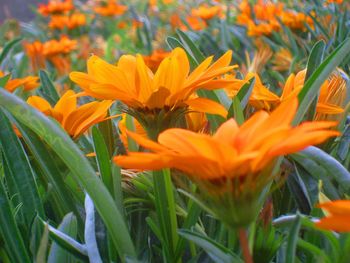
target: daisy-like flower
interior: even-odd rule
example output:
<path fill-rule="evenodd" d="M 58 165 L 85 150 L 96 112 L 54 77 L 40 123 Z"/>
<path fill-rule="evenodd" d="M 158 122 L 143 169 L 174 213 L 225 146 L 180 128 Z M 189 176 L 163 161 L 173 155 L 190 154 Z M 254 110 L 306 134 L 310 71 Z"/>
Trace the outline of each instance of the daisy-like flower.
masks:
<path fill-rule="evenodd" d="M 157 143 L 129 131 L 128 135 L 145 148 L 152 152 L 131 152 L 126 156 L 118 156 L 113 159 L 117 164 L 125 168 L 156 170 L 166 168 L 173 168 L 182 172 L 199 186 L 199 193 L 203 200 L 217 217 L 231 227 L 242 227 L 246 226 L 255 219 L 262 205 L 266 193 L 271 182 L 277 175 L 275 167 L 277 158 L 303 149 L 308 146 L 321 143 L 330 137 L 339 135 L 339 132 L 329 129 L 337 124 L 333 122 L 305 122 L 296 127 L 291 125 L 297 110 L 298 104 L 297 98 L 282 104 L 270 114 L 264 111 L 257 112 L 240 127 L 233 118 L 222 124 L 213 136 L 195 133 L 187 130 L 174 128 L 166 130 L 159 135 Z"/>
<path fill-rule="evenodd" d="M 69 39 L 67 36 L 61 36 L 60 40 L 53 39 L 43 43 L 39 41 L 36 41 L 32 43 L 25 43 L 24 46 L 27 54 L 31 60 L 32 68 L 35 71 L 41 68 L 45 68 L 45 61 L 47 60 L 51 62 L 55 67 L 61 75 L 69 71 L 70 65 L 70 59 L 66 55 L 73 51 L 77 45 L 77 41 Z"/>
<path fill-rule="evenodd" d="M 128 107 L 127 111 L 135 117 L 142 125 L 146 130 L 150 128 L 158 129 L 158 132 L 167 128 L 174 126 L 170 123 L 175 121 L 187 111 L 191 110 L 226 116 L 227 112 L 223 106 L 208 99 L 195 97 L 191 96 L 200 88 L 208 89 L 221 88 L 227 86 L 232 82 L 218 79 L 221 75 L 232 70 L 235 66 L 230 66 L 231 56 L 231 51 L 229 51 L 211 65 L 213 57 L 207 58 L 195 69 L 190 74 L 190 65 L 184 49 L 176 48 L 171 54 L 162 61 L 157 71 L 154 73 L 147 67 L 141 55 L 133 56 L 129 55 L 125 55 L 120 58 L 117 65 L 112 65 L 93 55 L 88 61 L 88 73 L 76 72 L 72 72 L 70 75 L 71 80 L 76 83 L 83 89 L 85 94 L 101 99 L 120 100 Z M 220 87 L 216 84 L 220 83 Z"/>
<path fill-rule="evenodd" d="M 127 6 L 118 4 L 116 0 L 109 0 L 106 2 L 101 4 L 101 6 L 98 6 L 94 8 L 94 11 L 98 14 L 102 16 L 113 16 L 120 15 L 124 14 L 127 10 L 128 8 Z"/>
<path fill-rule="evenodd" d="M 51 0 L 46 4 L 40 4 L 38 8 L 38 12 L 44 16 L 52 15 L 56 14 L 61 14 L 69 11 L 74 9 L 73 1 L 71 0 L 60 1 L 58 0 Z"/>
<path fill-rule="evenodd" d="M 318 102 L 316 108 L 316 118 L 319 120 L 331 119 L 336 116 L 344 112 L 343 106 L 345 99 L 347 90 L 346 86 L 346 82 L 343 76 L 339 71 L 334 71 L 330 76 L 322 85 L 320 89 L 320 93 L 318 98 Z M 281 102 L 297 96 L 303 87 L 305 82 L 306 70 L 302 70 L 295 75 L 293 73 L 289 76 L 283 89 L 283 92 L 280 98 Z M 330 117 L 331 114 L 334 117 Z"/>
<path fill-rule="evenodd" d="M 12 92 L 16 90 L 18 88 L 22 86 L 25 91 L 30 91 L 35 89 L 40 85 L 39 81 L 39 77 L 33 76 L 28 76 L 23 78 L 9 79 L 5 85 L 5 87 L 4 87 L 7 91 Z M 5 76 L 5 75 L 1 70 L 0 73 L 0 78 Z"/>
<path fill-rule="evenodd" d="M 202 5 L 197 8 L 193 9 L 192 10 L 191 14 L 196 17 L 199 17 L 204 20 L 209 20 L 220 15 L 221 11 L 221 7 L 217 5 L 215 6 Z"/>
<path fill-rule="evenodd" d="M 337 200 L 335 201 L 327 202 L 319 204 L 318 207 L 319 207 L 328 212 L 328 215 L 320 220 L 320 221 L 315 224 L 319 228 L 327 230 L 331 230 L 339 232 L 350 232 L 350 200 Z"/>
<path fill-rule="evenodd" d="M 65 15 L 58 15 L 52 16 L 48 26 L 52 29 L 57 29 L 61 30 L 65 28 L 68 28 L 69 30 L 86 25 L 86 17 L 84 14 L 78 13 L 74 13 L 69 16 Z"/>
<path fill-rule="evenodd" d="M 90 127 L 96 124 L 105 120 L 108 114 L 108 110 L 113 102 L 109 100 L 98 102 L 96 101 L 85 104 L 81 106 L 77 106 L 77 97 L 74 91 L 70 90 L 63 95 L 54 107 L 51 106 L 48 101 L 40 97 L 36 96 L 32 96 L 28 98 L 27 103 L 33 107 L 40 111 L 46 115 L 51 117 L 55 119 L 60 123 L 63 128 L 72 138 L 76 139 L 86 131 Z"/>

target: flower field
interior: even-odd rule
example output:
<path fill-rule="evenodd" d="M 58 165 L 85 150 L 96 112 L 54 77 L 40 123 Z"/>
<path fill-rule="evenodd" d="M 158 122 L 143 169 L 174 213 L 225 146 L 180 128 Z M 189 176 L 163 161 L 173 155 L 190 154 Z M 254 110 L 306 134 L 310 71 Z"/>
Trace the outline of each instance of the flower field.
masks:
<path fill-rule="evenodd" d="M 350 2 L 345 0 L 282 1 L 246 0 L 237 1 L 111 0 L 51 0 L 31 7 L 36 17 L 29 23 L 10 18 L 0 23 L 0 262 L 73 263 L 139 262 L 298 263 L 350 263 Z"/>

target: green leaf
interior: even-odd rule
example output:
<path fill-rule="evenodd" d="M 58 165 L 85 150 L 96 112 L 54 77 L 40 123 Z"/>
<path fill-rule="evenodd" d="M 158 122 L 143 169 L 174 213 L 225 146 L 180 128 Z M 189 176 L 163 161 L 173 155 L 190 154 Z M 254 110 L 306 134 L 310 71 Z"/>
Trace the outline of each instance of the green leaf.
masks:
<path fill-rule="evenodd" d="M 34 174 L 24 149 L 13 129 L 13 128 L 9 120 L 6 116 L 1 107 L 0 110 L 0 121 L 1 125 L 0 134 L 0 144 L 6 161 L 11 172 L 12 173 L 4 176 L 12 176 L 16 185 L 20 199 L 23 205 L 21 209 L 22 209 L 26 219 L 26 224 L 29 226 L 37 212 L 41 217 L 45 217 L 43 207 L 37 187 Z"/>
<path fill-rule="evenodd" d="M 244 121 L 244 115 L 240 100 L 239 99 L 237 96 L 235 96 L 232 101 L 232 104 L 229 111 L 229 118 L 232 117 L 236 120 L 236 121 L 240 126 Z"/>
<path fill-rule="evenodd" d="M 85 209 L 86 215 L 84 240 L 85 238 L 86 247 L 90 263 L 91 262 L 102 263 L 102 260 L 99 252 L 98 249 L 95 232 L 95 217 L 94 213 L 95 213 L 94 205 L 91 199 L 88 194 L 86 194 L 85 201 Z"/>
<path fill-rule="evenodd" d="M 16 121 L 15 124 L 21 134 L 23 139 L 27 146 L 30 153 L 31 153 L 38 165 L 40 170 L 47 179 L 52 186 L 52 195 L 55 201 L 63 216 L 70 211 L 73 211 L 78 218 L 80 224 L 83 224 L 83 219 L 79 213 L 77 207 L 72 195 L 69 190 L 64 181 L 65 177 L 65 174 L 59 166 L 59 161 L 54 157 L 57 157 L 37 135 L 29 129 L 20 123 Z"/>
<path fill-rule="evenodd" d="M 194 58 L 197 63 L 198 64 L 200 64 L 203 60 L 204 62 L 205 57 L 201 51 L 199 50 L 198 45 L 197 45 L 189 38 L 187 34 L 179 29 L 176 30 L 176 31 L 183 46 L 188 54 L 189 54 Z"/>
<path fill-rule="evenodd" d="M 99 172 L 100 172 L 101 177 L 104 184 L 112 195 L 114 195 L 113 182 L 111 167 L 110 159 L 108 149 L 101 133 L 96 127 L 92 127 L 92 135 L 94 147 L 94 150 L 96 154 L 96 158 Z"/>
<path fill-rule="evenodd" d="M 295 257 L 296 253 L 297 242 L 299 237 L 299 232 L 301 224 L 301 222 L 299 214 L 297 214 L 294 222 L 289 232 L 289 234 L 287 242 L 287 246 L 285 262 L 288 263 L 295 263 L 296 261 Z"/>
<path fill-rule="evenodd" d="M 178 240 L 177 227 L 177 220 L 175 206 L 174 190 L 170 175 L 169 169 L 162 170 L 153 172 L 154 193 L 155 201 L 155 205 L 157 214 L 157 218 L 159 222 L 161 235 L 164 242 L 162 247 L 163 247 L 165 254 L 169 258 L 174 258 L 176 248 Z"/>
<path fill-rule="evenodd" d="M 287 184 L 292 196 L 293 196 L 300 210 L 303 214 L 308 214 L 311 212 L 312 206 L 311 200 L 308 193 L 305 185 L 299 174 L 299 173 L 298 169 L 296 165 L 294 165 L 294 172 L 288 175 L 287 180 Z"/>
<path fill-rule="evenodd" d="M 76 260 L 73 255 L 64 249 L 58 244 L 54 241 L 50 249 L 47 263 L 59 263 L 63 262 L 68 263 L 72 263 L 76 261 Z M 77 237 L 77 222 L 76 218 L 73 213 L 68 213 L 63 219 L 58 228 L 58 231 L 64 233 L 74 239 L 75 238 Z"/>
<path fill-rule="evenodd" d="M 323 40 L 319 40 L 313 47 L 309 56 L 307 64 L 307 69 L 305 79 L 305 83 L 308 79 L 312 75 L 323 60 L 324 53 L 325 49 L 325 43 Z M 309 120 L 313 120 L 315 116 L 316 112 L 316 108 L 318 100 L 319 95 L 317 94 L 310 107 L 307 118 Z"/>
<path fill-rule="evenodd" d="M 255 76 L 248 81 L 248 82 L 244 84 L 237 94 L 238 95 L 236 95 L 240 102 L 241 106 L 242 110 L 243 108 L 244 110 L 247 105 L 253 89 L 255 84 Z"/>
<path fill-rule="evenodd" d="M 320 149 L 316 147 L 312 146 L 308 147 L 304 150 L 299 153 L 303 155 L 306 159 L 307 158 L 311 159 L 315 161 L 322 167 L 331 175 L 333 176 L 336 181 L 337 181 L 341 188 L 350 193 L 350 172 L 340 163 L 333 157 Z"/>
<path fill-rule="evenodd" d="M 0 66 L 6 58 L 7 56 L 15 45 L 19 43 L 22 39 L 23 38 L 17 38 L 13 40 L 5 44 L 5 45 L 0 55 Z"/>
<path fill-rule="evenodd" d="M 200 247 L 203 248 L 214 261 L 214 262 L 231 263 L 236 262 L 238 263 L 243 262 L 239 257 L 231 252 L 231 251 L 220 244 L 213 240 L 208 237 L 203 236 L 198 233 L 192 231 L 180 229 L 181 230 L 178 230 L 179 235 L 193 242 Z"/>
<path fill-rule="evenodd" d="M 51 106 L 54 106 L 60 98 L 55 86 L 53 82 L 46 71 L 40 69 L 39 74 L 41 84 L 41 88 L 39 89 L 41 94 L 45 99 L 51 103 Z"/>
<path fill-rule="evenodd" d="M 46 258 L 48 246 L 49 238 L 49 233 L 47 225 L 45 225 L 43 234 L 41 240 L 37 255 L 36 256 L 36 263 L 45 263 L 47 262 Z"/>
<path fill-rule="evenodd" d="M 94 203 L 96 208 L 105 224 L 119 253 L 120 256 L 123 260 L 127 256 L 136 258 L 136 253 L 127 228 L 119 211 L 115 204 L 113 199 L 106 188 L 97 176 L 89 163 L 83 154 L 67 134 L 52 121 L 43 114 L 37 111 L 15 96 L 5 91 L 0 89 L 0 105 L 5 107 L 12 114 L 22 123 L 32 130 L 45 141 L 67 166 L 71 172 L 74 179 L 82 185 L 90 196 Z"/>
<path fill-rule="evenodd" d="M 9 80 L 11 78 L 11 74 L 8 74 L 0 78 L 0 88 L 4 88 L 6 84 Z"/>
<path fill-rule="evenodd" d="M 17 225 L 14 216 L 14 212 L 12 208 L 11 209 L 11 204 L 6 194 L 6 191 L 2 182 L 0 179 L 0 231 L 2 239 L 5 243 L 6 251 L 13 262 L 26 263 L 30 263 L 31 260 L 25 247 L 24 242 Z"/>
<path fill-rule="evenodd" d="M 299 102 L 299 107 L 296 115 L 294 119 L 293 123 L 296 124 L 300 123 L 312 102 L 316 96 L 321 86 L 331 73 L 343 60 L 350 51 L 350 38 L 348 38 L 331 53 L 322 63 L 311 75 L 304 85 L 303 89 L 300 92 L 298 96 Z"/>
<path fill-rule="evenodd" d="M 70 252 L 76 256 L 82 259 L 86 259 L 88 254 L 87 249 L 85 245 L 81 244 L 68 235 L 63 232 L 56 229 L 44 221 L 42 221 L 42 222 L 46 228 L 47 225 L 50 235 L 50 237 L 58 244 L 63 248 Z"/>

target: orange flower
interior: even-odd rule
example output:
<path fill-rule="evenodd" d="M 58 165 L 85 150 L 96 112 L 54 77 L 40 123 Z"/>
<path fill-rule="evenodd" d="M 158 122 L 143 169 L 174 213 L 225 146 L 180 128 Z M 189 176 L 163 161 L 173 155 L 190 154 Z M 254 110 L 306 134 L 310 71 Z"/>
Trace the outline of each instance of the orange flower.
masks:
<path fill-rule="evenodd" d="M 329 215 L 323 218 L 318 222 L 316 224 L 317 227 L 322 229 L 331 230 L 339 232 L 350 232 L 350 200 L 335 200 L 337 201 L 328 202 L 319 204 L 318 207 L 319 207 L 326 210 L 329 214 Z"/>
<path fill-rule="evenodd" d="M 184 50 L 180 48 L 176 48 L 162 61 L 155 74 L 147 67 L 141 55 L 133 56 L 129 55 L 125 55 L 120 58 L 117 66 L 112 65 L 93 55 L 88 61 L 88 73 L 76 72 L 72 72 L 70 75 L 71 80 L 78 84 L 84 90 L 86 94 L 97 98 L 104 99 L 121 100 L 131 110 L 139 114 L 153 116 L 158 116 L 160 112 L 167 114 L 181 111 L 185 111 L 189 108 L 195 111 L 205 112 L 225 116 L 227 112 L 221 105 L 210 100 L 202 98 L 189 98 L 193 93 L 200 88 L 204 88 L 211 89 L 220 87 L 211 87 L 221 75 L 233 69 L 236 66 L 229 66 L 231 59 L 231 51 L 229 51 L 214 63 L 210 66 L 213 57 L 209 57 L 204 61 L 191 73 L 188 58 Z M 221 89 L 230 84 L 230 80 L 229 82 L 222 82 Z M 137 118 L 140 123 L 145 124 L 138 118 Z"/>
<path fill-rule="evenodd" d="M 207 24 L 201 19 L 197 17 L 192 16 L 188 16 L 187 18 L 186 16 L 186 20 L 192 30 L 199 31 L 205 29 L 207 26 Z"/>
<path fill-rule="evenodd" d="M 113 102 L 108 100 L 100 102 L 97 101 L 85 104 L 79 107 L 77 105 L 77 97 L 73 90 L 69 90 L 63 95 L 53 108 L 45 99 L 37 96 L 32 96 L 28 98 L 27 103 L 33 107 L 40 111 L 46 115 L 51 117 L 57 120 L 70 136 L 71 136 L 75 139 L 85 132 L 88 128 L 100 122 L 104 121 L 107 116 L 108 110 Z"/>
<path fill-rule="evenodd" d="M 40 4 L 38 10 L 39 13 L 45 16 L 47 16 L 53 14 L 61 14 L 65 12 L 67 12 L 73 9 L 74 7 L 72 0 L 58 1 L 60 0 L 50 0 L 48 4 L 44 5 L 45 4 Z"/>
<path fill-rule="evenodd" d="M 49 27 L 52 29 L 59 29 L 61 30 L 65 28 L 65 27 L 69 29 L 69 30 L 86 25 L 86 16 L 83 14 L 77 13 L 75 13 L 69 16 L 61 15 L 56 15 L 51 17 L 51 19 L 49 23 Z"/>
<path fill-rule="evenodd" d="M 61 36 L 60 40 L 50 40 L 46 42 L 42 43 L 38 41 L 31 43 L 25 43 L 25 49 L 28 56 L 30 57 L 33 70 L 35 71 L 41 68 L 45 68 L 45 60 L 49 60 L 56 68 L 61 75 L 67 73 L 70 68 L 70 63 L 69 58 L 65 56 L 75 49 L 77 45 L 77 40 L 71 40 L 65 36 Z"/>
<path fill-rule="evenodd" d="M 221 7 L 216 5 L 217 6 L 213 6 L 209 7 L 208 5 L 202 5 L 197 8 L 193 9 L 192 10 L 191 14 L 194 16 L 199 17 L 204 20 L 209 20 L 219 15 L 221 11 Z"/>
<path fill-rule="evenodd" d="M 316 107 L 316 112 L 319 119 L 325 119 L 320 117 L 328 115 L 336 115 L 344 112 L 342 105 L 345 99 L 346 89 L 346 83 L 340 74 L 333 73 L 322 85 L 320 90 L 320 94 L 318 99 L 318 103 Z M 283 89 L 283 92 L 280 98 L 281 101 L 287 100 L 298 95 L 302 88 L 303 88 L 306 74 L 306 69 L 299 72 L 295 75 L 291 74 L 287 80 Z"/>
<path fill-rule="evenodd" d="M 308 146 L 321 143 L 330 137 L 339 135 L 339 133 L 328 129 L 337 124 L 333 122 L 306 122 L 296 127 L 292 127 L 291 124 L 297 111 L 298 103 L 296 98 L 280 105 L 275 111 L 270 114 L 264 111 L 257 112 L 253 116 L 240 126 L 232 119 L 227 121 L 211 136 L 204 134 L 199 134 L 183 129 L 169 129 L 161 133 L 158 138 L 158 143 L 144 138 L 132 132 L 127 132 L 136 142 L 152 152 L 133 152 L 125 156 L 117 156 L 113 159 L 117 164 L 125 168 L 156 170 L 164 168 L 172 168 L 181 171 L 198 185 L 201 193 L 206 196 L 205 200 L 212 203 L 211 208 L 215 210 L 216 214 L 228 224 L 237 226 L 247 225 L 253 220 L 262 204 L 259 197 L 263 190 L 273 179 L 277 175 L 272 170 L 277 157 L 296 152 Z M 243 211 L 237 211 L 239 207 Z"/>
<path fill-rule="evenodd" d="M 35 72 L 42 68 L 45 68 L 45 57 L 43 53 L 44 46 L 42 42 L 39 41 L 35 41 L 32 43 L 25 42 L 23 45 L 26 52 L 26 53 L 30 59 L 31 63 L 32 70 Z"/>
<path fill-rule="evenodd" d="M 119 5 L 116 0 L 108 0 L 108 2 L 101 6 L 97 7 L 94 8 L 94 11 L 98 14 L 102 15 L 103 16 L 110 16 L 121 15 L 125 13 L 127 11 L 128 7 L 124 5 Z"/>
<path fill-rule="evenodd" d="M 171 54 L 169 52 L 162 49 L 158 49 L 151 52 L 153 53 L 147 56 L 145 54 L 143 57 L 146 65 L 154 72 L 155 72 L 162 61 L 164 59 Z"/>
<path fill-rule="evenodd" d="M 8 81 L 4 87 L 7 91 L 12 92 L 16 89 L 22 85 L 25 91 L 30 91 L 37 88 L 40 84 L 39 81 L 39 77 L 33 76 L 29 76 L 22 78 L 12 79 L 8 80 Z M 1 70 L 0 73 L 0 78 L 4 76 L 5 75 Z"/>
<path fill-rule="evenodd" d="M 271 111 L 277 105 L 280 103 L 280 98 L 274 93 L 264 86 L 258 74 L 248 73 L 244 80 L 238 80 L 231 76 L 229 77 L 235 79 L 234 83 L 226 89 L 227 92 L 230 97 L 234 97 L 239 91 L 243 86 L 245 84 L 254 77 L 255 81 L 253 89 L 250 97 L 249 98 L 249 102 L 255 109 Z"/>

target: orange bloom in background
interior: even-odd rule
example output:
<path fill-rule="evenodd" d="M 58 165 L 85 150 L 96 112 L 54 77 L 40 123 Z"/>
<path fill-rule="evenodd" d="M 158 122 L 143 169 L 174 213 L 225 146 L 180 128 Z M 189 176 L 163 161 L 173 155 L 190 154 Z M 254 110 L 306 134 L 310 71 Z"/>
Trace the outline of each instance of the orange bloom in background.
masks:
<path fill-rule="evenodd" d="M 37 88 L 40 84 L 39 81 L 39 77 L 33 76 L 26 76 L 28 77 L 13 79 L 9 79 L 4 88 L 8 91 L 11 92 L 16 91 L 14 90 L 22 86 L 25 91 L 30 91 Z M 0 73 L 0 78 L 5 76 L 5 75 L 1 70 Z"/>
<path fill-rule="evenodd" d="M 318 221 L 316 224 L 317 227 L 323 229 L 327 230 L 331 230 L 339 232 L 350 232 L 350 200 L 337 200 L 335 201 L 322 203 L 317 206 L 320 208 L 325 210 L 330 214 Z"/>
<path fill-rule="evenodd" d="M 196 31 L 199 31 L 204 29 L 208 26 L 207 25 L 204 20 L 200 19 L 199 17 L 191 16 L 187 16 L 186 18 L 186 22 L 189 24 L 190 28 Z M 187 26 L 186 29 L 187 31 Z"/>
<path fill-rule="evenodd" d="M 264 67 L 268 62 L 272 56 L 273 52 L 267 44 L 262 41 L 256 41 L 255 46 L 256 44 L 256 51 L 254 52 L 254 56 L 252 61 L 250 61 L 249 54 L 247 54 L 247 60 L 248 72 L 259 73 L 261 72 Z"/>
<path fill-rule="evenodd" d="M 105 120 L 108 114 L 108 110 L 113 102 L 111 101 L 104 101 L 98 102 L 96 101 L 85 104 L 79 107 L 77 105 L 77 97 L 74 91 L 69 90 L 59 100 L 53 108 L 45 99 L 37 96 L 32 96 L 28 98 L 27 103 L 33 107 L 40 111 L 46 115 L 51 117 L 57 120 L 69 135 L 75 139 L 84 133 L 90 127 L 96 124 Z"/>
<path fill-rule="evenodd" d="M 293 54 L 286 48 L 281 48 L 276 52 L 274 52 L 272 61 L 270 62 L 273 64 L 272 69 L 276 71 L 287 71 L 289 70 L 291 65 L 292 65 L 293 59 Z"/>
<path fill-rule="evenodd" d="M 128 8 L 127 6 L 118 4 L 116 0 L 108 0 L 108 2 L 103 4 L 100 6 L 94 8 L 94 11 L 98 14 L 102 16 L 109 16 L 122 15 L 126 12 Z"/>
<path fill-rule="evenodd" d="M 130 108 L 143 113 L 155 113 L 160 110 L 173 111 L 188 107 L 195 111 L 199 111 L 226 116 L 226 110 L 220 105 L 210 100 L 202 98 L 197 98 L 191 99 L 190 97 L 198 88 L 211 89 L 211 85 L 216 82 L 218 77 L 236 67 L 237 66 L 229 66 L 231 59 L 231 51 L 229 51 L 211 65 L 213 57 L 209 57 L 190 73 L 190 67 L 187 55 L 184 50 L 180 48 L 176 48 L 161 63 L 157 71 L 153 74 L 150 68 L 147 67 L 141 55 L 134 56 L 130 55 L 122 55 L 116 66 L 109 64 L 96 56 L 92 56 L 88 61 L 88 73 L 76 72 L 72 72 L 70 75 L 71 80 L 77 84 L 83 89 L 85 94 L 102 99 L 120 100 Z M 230 85 L 230 81 L 222 84 Z"/>
<path fill-rule="evenodd" d="M 50 0 L 47 5 L 43 4 L 39 4 L 38 11 L 38 12 L 44 16 L 46 16 L 56 14 L 61 14 L 68 11 L 73 10 L 74 7 L 73 2 L 72 0 L 58 1 L 60 0 Z"/>
<path fill-rule="evenodd" d="M 265 189 L 276 176 L 276 172 L 272 172 L 278 157 L 299 151 L 308 146 L 321 143 L 330 137 L 340 135 L 337 131 L 328 130 L 337 124 L 333 122 L 305 122 L 296 127 L 291 126 L 299 104 L 296 98 L 280 105 L 277 109 L 270 114 L 264 111 L 259 111 L 240 126 L 232 118 L 221 125 L 214 135 L 200 134 L 186 130 L 174 128 L 166 130 L 158 135 L 158 143 L 131 132 L 127 132 L 129 136 L 139 144 L 152 152 L 130 152 L 125 156 L 115 156 L 114 161 L 123 168 L 147 170 L 157 170 L 165 168 L 171 168 L 179 170 L 197 184 L 201 198 L 216 216 L 229 226 L 234 227 L 246 226 L 255 219 L 263 204 L 266 193 Z"/>
<path fill-rule="evenodd" d="M 202 5 L 197 8 L 192 9 L 191 14 L 193 15 L 191 16 L 199 17 L 204 20 L 209 20 L 220 15 L 221 11 L 221 7 L 217 5 L 214 6 Z"/>
<path fill-rule="evenodd" d="M 239 7 L 239 12 L 240 12 L 237 16 L 237 23 L 247 27 L 248 35 L 256 37 L 266 35 L 270 35 L 274 32 L 277 32 L 281 30 L 281 26 L 278 20 L 279 19 L 288 27 L 293 30 L 306 30 L 304 23 L 306 23 L 313 27 L 313 23 L 312 19 L 303 13 L 300 13 L 293 10 L 285 10 L 284 3 L 274 3 L 270 1 L 259 1 L 251 7 L 248 1 L 243 1 Z"/>
<path fill-rule="evenodd" d="M 335 115 L 340 114 L 344 112 L 342 105 L 345 99 L 346 93 L 346 83 L 340 74 L 333 73 L 322 85 L 320 89 L 320 93 L 318 101 L 316 108 L 316 116 L 318 116 L 318 119 L 325 119 L 320 117 L 328 115 Z M 306 69 L 299 72 L 295 75 L 291 74 L 288 78 L 283 89 L 283 92 L 280 98 L 281 101 L 287 100 L 298 95 L 302 88 L 303 88 L 306 74 Z"/>
<path fill-rule="evenodd" d="M 164 49 L 157 49 L 153 51 L 152 54 L 148 55 L 149 56 L 143 55 L 143 58 L 145 62 L 145 64 L 154 72 L 155 72 L 162 61 L 164 59 L 168 56 L 169 56 L 171 52 L 163 50 Z"/>
<path fill-rule="evenodd" d="M 31 63 L 32 70 L 35 72 L 39 70 L 40 69 L 45 68 L 45 57 L 43 53 L 44 46 L 42 42 L 38 41 L 35 41 L 31 43 L 26 42 L 23 44 L 25 51 L 29 58 Z"/>
<path fill-rule="evenodd" d="M 58 40 L 53 39 L 43 43 L 39 41 L 36 41 L 32 43 L 25 43 L 24 46 L 27 54 L 31 61 L 31 65 L 34 72 L 41 68 L 45 68 L 45 61 L 47 60 L 51 62 L 55 67 L 58 71 L 58 73 L 62 75 L 69 72 L 70 66 L 70 60 L 66 55 L 73 51 L 77 46 L 77 40 L 72 40 L 65 36 L 60 36 L 62 37 Z"/>
<path fill-rule="evenodd" d="M 249 98 L 249 104 L 256 108 L 254 109 L 271 111 L 273 109 L 280 103 L 280 98 L 276 94 L 271 91 L 265 86 L 263 84 L 258 74 L 249 72 L 246 76 L 244 80 L 240 80 L 236 79 L 235 83 L 226 89 L 227 92 L 230 97 L 236 96 L 240 89 L 250 80 L 254 77 L 255 81 L 253 89 L 250 97 Z"/>
<path fill-rule="evenodd" d="M 62 15 L 58 15 L 52 16 L 48 26 L 52 29 L 59 29 L 61 30 L 65 28 L 68 28 L 69 30 L 86 25 L 86 16 L 83 14 L 79 13 L 75 13 L 69 16 Z"/>

